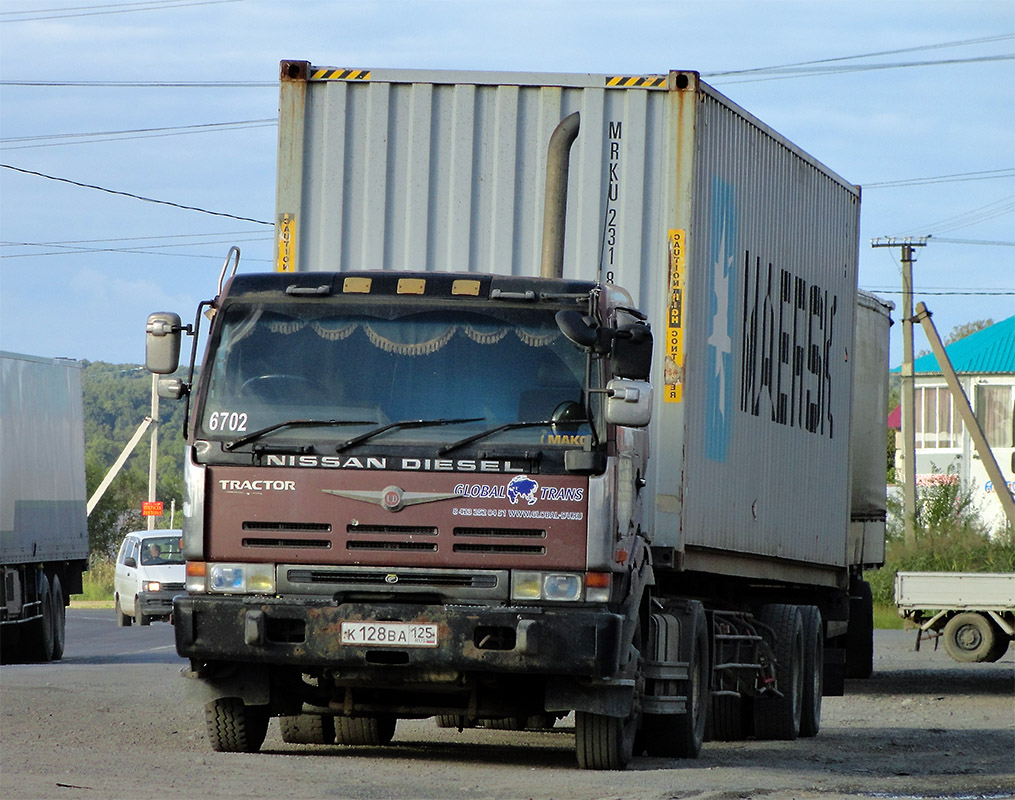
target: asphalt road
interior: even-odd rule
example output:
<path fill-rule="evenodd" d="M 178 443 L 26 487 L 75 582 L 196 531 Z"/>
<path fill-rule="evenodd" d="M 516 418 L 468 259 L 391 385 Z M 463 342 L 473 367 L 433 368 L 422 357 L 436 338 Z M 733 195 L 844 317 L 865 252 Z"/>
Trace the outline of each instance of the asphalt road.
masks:
<path fill-rule="evenodd" d="M 669 800 L 754 798 L 1015 798 L 1015 651 L 996 664 L 960 665 L 932 648 L 913 653 L 913 632 L 877 631 L 874 677 L 866 681 L 848 681 L 846 697 L 825 699 L 822 731 L 817 738 L 790 742 L 707 743 L 699 759 L 689 761 L 639 758 L 623 773 L 581 772 L 574 767 L 573 730 L 565 719 L 550 733 L 438 729 L 432 720 L 400 722 L 392 745 L 382 748 L 284 744 L 275 723 L 258 755 L 213 753 L 204 738 L 202 708 L 187 698 L 187 681 L 178 675 L 185 662 L 174 654 L 172 627 L 164 623 L 117 629 L 112 610 L 70 609 L 66 653 L 61 663 L 0 666 L 0 798 L 423 798 L 432 799 L 515 798 Z"/>

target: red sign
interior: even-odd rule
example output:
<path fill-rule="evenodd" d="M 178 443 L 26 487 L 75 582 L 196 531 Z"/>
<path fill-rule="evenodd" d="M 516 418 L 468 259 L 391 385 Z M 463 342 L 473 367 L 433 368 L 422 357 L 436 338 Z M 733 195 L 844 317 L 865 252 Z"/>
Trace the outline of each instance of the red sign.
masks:
<path fill-rule="evenodd" d="M 163 501 L 143 501 L 142 506 L 142 515 L 146 517 L 153 516 L 163 516 Z"/>

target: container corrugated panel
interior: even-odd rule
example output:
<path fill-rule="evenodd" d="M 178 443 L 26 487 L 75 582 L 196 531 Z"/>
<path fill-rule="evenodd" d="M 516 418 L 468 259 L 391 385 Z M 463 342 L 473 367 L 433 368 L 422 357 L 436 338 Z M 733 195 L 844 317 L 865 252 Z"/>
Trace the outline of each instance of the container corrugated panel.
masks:
<path fill-rule="evenodd" d="M 4 563 L 32 563 L 50 560 L 83 559 L 88 555 L 82 397 L 81 392 L 81 363 L 74 361 L 40 358 L 5 352 L 0 355 L 0 560 Z"/>
<path fill-rule="evenodd" d="M 723 560 L 730 554 L 748 554 L 746 572 L 774 576 L 770 567 L 751 565 L 759 554 L 797 566 L 843 564 L 848 516 L 848 439 L 851 381 L 849 365 L 856 286 L 859 191 L 699 80 L 693 71 L 627 80 L 610 76 L 371 71 L 352 81 L 310 66 L 308 82 L 283 83 L 277 209 L 277 230 L 298 270 L 376 269 L 462 271 L 539 275 L 546 147 L 555 125 L 577 110 L 582 124 L 571 153 L 564 266 L 565 277 L 614 279 L 648 314 L 656 332 L 655 413 L 647 523 L 656 544 L 682 552 L 686 567 L 743 573 L 746 564 Z M 675 323 L 682 343 L 672 344 Z"/>
<path fill-rule="evenodd" d="M 701 92 L 696 107 L 693 183 L 688 250 L 687 371 L 682 526 L 677 542 L 685 548 L 687 568 L 715 569 L 713 551 L 760 555 L 803 564 L 842 565 L 849 513 L 848 449 L 852 377 L 850 364 L 855 310 L 859 198 L 856 190 L 718 94 Z M 741 571 L 742 565 L 724 564 L 724 571 Z"/>

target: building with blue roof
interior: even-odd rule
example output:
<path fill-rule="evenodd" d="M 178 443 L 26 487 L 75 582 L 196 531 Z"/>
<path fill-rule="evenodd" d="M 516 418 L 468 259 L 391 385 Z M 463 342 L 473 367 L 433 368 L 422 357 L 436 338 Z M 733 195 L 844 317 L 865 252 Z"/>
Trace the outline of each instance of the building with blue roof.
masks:
<path fill-rule="evenodd" d="M 1004 516 L 982 462 L 962 422 L 935 355 L 931 353 L 914 360 L 915 383 L 916 472 L 918 484 L 940 479 L 938 475 L 954 472 L 963 483 L 972 485 L 985 520 L 992 528 L 1004 525 Z M 1015 315 L 948 345 L 945 349 L 1001 470 L 1010 486 L 1015 485 Z M 898 409 L 890 416 L 889 424 L 897 428 Z"/>

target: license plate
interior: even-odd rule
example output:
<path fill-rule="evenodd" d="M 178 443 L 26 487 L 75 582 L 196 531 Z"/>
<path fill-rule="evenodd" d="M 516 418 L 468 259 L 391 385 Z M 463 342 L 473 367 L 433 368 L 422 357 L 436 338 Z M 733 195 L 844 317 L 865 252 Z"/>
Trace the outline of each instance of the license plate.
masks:
<path fill-rule="evenodd" d="M 379 647 L 437 647 L 437 624 L 382 622 L 343 622 L 341 626 L 341 644 L 348 645 Z"/>

